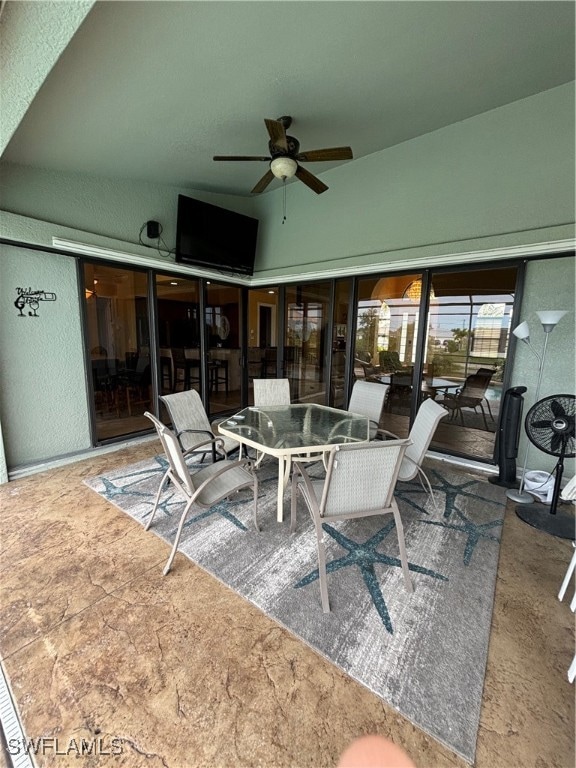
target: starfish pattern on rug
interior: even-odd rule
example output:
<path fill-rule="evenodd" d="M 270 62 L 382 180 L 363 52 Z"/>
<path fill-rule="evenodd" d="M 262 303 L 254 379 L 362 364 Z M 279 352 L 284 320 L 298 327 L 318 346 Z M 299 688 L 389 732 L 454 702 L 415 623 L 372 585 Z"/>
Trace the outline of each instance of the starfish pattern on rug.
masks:
<path fill-rule="evenodd" d="M 106 477 L 101 478 L 104 488 L 102 495 L 107 499 L 111 501 L 118 497 L 127 496 L 137 496 L 143 498 L 149 497 L 149 493 L 133 490 L 132 487 L 139 484 L 143 480 L 158 474 L 164 474 L 168 466 L 166 459 L 161 456 L 156 456 L 152 459 L 157 463 L 157 466 L 148 466 L 144 469 L 133 471 L 116 476 L 113 481 Z M 132 482 L 123 483 L 121 482 L 132 478 Z"/>
<path fill-rule="evenodd" d="M 468 488 L 481 484 L 477 479 L 469 480 L 459 484 L 455 484 L 441 475 L 436 471 L 432 469 L 432 474 L 437 478 L 438 482 L 431 485 L 432 489 L 443 492 L 445 496 L 445 505 L 443 516 L 447 519 L 451 516 L 452 512 L 455 507 L 455 503 L 459 495 L 476 499 L 480 499 L 486 502 L 502 506 L 502 502 L 478 495 L 467 490 Z M 427 509 L 411 497 L 413 493 L 424 494 L 427 500 L 428 496 L 427 491 L 414 481 L 409 481 L 401 484 L 406 487 L 397 486 L 395 492 L 395 496 L 423 514 L 430 515 Z"/>
<path fill-rule="evenodd" d="M 188 528 L 192 525 L 214 515 L 219 515 L 230 522 L 242 531 L 248 531 L 247 527 L 234 515 L 230 512 L 228 508 L 237 506 L 245 503 L 245 499 L 234 501 L 225 499 L 220 502 L 188 519 L 184 525 L 184 529 Z"/>
<path fill-rule="evenodd" d="M 323 524 L 323 530 L 327 533 L 346 551 L 345 555 L 327 563 L 326 568 L 328 574 L 344 568 L 354 566 L 358 567 L 370 595 L 375 608 L 388 632 L 393 635 L 393 625 L 374 568 L 376 563 L 397 567 L 401 567 L 401 559 L 375 551 L 377 547 L 395 527 L 395 521 L 391 520 L 375 534 L 363 543 L 356 542 L 328 524 Z M 409 570 L 441 580 L 448 581 L 447 577 L 437 572 L 409 562 L 408 566 Z M 319 579 L 319 570 L 315 569 L 293 586 L 300 589 Z"/>
<path fill-rule="evenodd" d="M 459 483 L 455 483 L 444 477 L 436 470 L 432 470 L 432 474 L 437 478 L 437 483 L 432 485 L 433 490 L 439 490 L 445 494 L 445 507 L 443 515 L 445 519 L 449 519 L 453 510 L 457 509 L 456 502 L 458 496 L 462 496 L 471 498 L 500 506 L 504 506 L 502 502 L 486 497 L 480 495 L 467 490 L 472 487 L 482 485 L 481 481 L 474 479 Z"/>
<path fill-rule="evenodd" d="M 400 499 L 419 512 L 428 515 L 430 514 L 426 508 L 420 504 L 411 497 L 412 494 L 417 493 L 424 494 L 427 500 L 428 496 L 428 492 L 423 489 L 420 485 L 415 482 L 410 481 L 402 482 L 402 486 L 410 486 L 408 487 L 403 487 L 397 485 L 394 492 L 394 496 Z"/>
<path fill-rule="evenodd" d="M 459 496 L 477 499 L 502 507 L 502 502 L 472 493 L 468 489 L 481 483 L 474 479 L 459 483 L 455 483 L 444 477 L 434 469 L 431 473 L 438 479 L 432 486 L 433 490 L 443 492 L 445 496 L 445 503 L 442 521 L 419 519 L 419 523 L 434 525 L 465 534 L 467 538 L 464 553 L 463 561 L 466 566 L 470 564 L 475 548 L 481 539 L 485 539 L 500 542 L 499 536 L 488 534 L 489 529 L 502 528 L 503 520 L 493 520 L 483 523 L 476 523 L 468 518 L 456 503 Z M 415 491 L 423 492 L 423 489 L 417 487 L 412 489 L 396 490 L 396 495 L 417 510 L 427 515 L 430 513 L 409 497 Z M 460 522 L 449 522 L 454 516 L 458 518 Z"/>
<path fill-rule="evenodd" d="M 460 523 L 445 521 L 436 521 L 423 519 L 418 521 L 423 524 L 433 525 L 465 534 L 467 537 L 464 552 L 463 561 L 464 565 L 469 566 L 476 547 L 482 539 L 494 541 L 499 543 L 500 537 L 487 533 L 494 528 L 501 528 L 503 524 L 503 520 L 493 520 L 483 523 L 476 523 L 466 517 L 464 513 L 454 504 L 451 510 L 459 519 Z"/>

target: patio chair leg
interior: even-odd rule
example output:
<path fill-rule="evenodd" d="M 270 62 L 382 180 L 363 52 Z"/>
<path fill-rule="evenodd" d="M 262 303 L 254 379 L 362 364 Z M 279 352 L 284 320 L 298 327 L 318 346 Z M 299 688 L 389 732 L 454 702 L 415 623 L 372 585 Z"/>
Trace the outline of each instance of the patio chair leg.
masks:
<path fill-rule="evenodd" d="M 575 655 L 570 665 L 568 672 L 568 679 L 570 683 L 574 683 L 576 676 L 576 655 Z"/>
<path fill-rule="evenodd" d="M 256 475 L 254 475 L 254 482 L 253 486 L 254 492 L 254 512 L 253 514 L 254 524 L 257 532 L 260 532 L 258 521 L 258 514 L 257 510 L 258 504 L 258 479 Z"/>
<path fill-rule="evenodd" d="M 186 506 L 182 514 L 175 539 L 170 556 L 169 557 L 166 565 L 163 571 L 163 575 L 167 575 L 171 568 L 171 566 L 178 548 L 179 542 L 187 514 L 193 503 L 191 499 Z"/>
<path fill-rule="evenodd" d="M 322 608 L 324 613 L 330 613 L 330 607 L 328 595 L 327 582 L 326 568 L 325 549 L 322 529 L 318 530 L 318 527 L 316 531 L 317 539 L 317 547 L 319 567 L 319 577 Z"/>
<path fill-rule="evenodd" d="M 558 596 L 558 600 L 563 600 L 568 586 L 572 577 L 576 570 L 576 550 L 575 550 L 568 568 L 561 586 Z"/>
<path fill-rule="evenodd" d="M 393 500 L 393 513 L 396 525 L 402 568 L 404 579 L 405 588 L 410 593 L 414 592 L 409 570 L 405 545 L 402 520 L 395 500 Z"/>
<path fill-rule="evenodd" d="M 160 497 L 163 490 L 165 486 L 169 480 L 169 470 L 164 475 L 162 479 L 158 490 L 156 496 L 152 512 L 146 524 L 144 529 L 147 531 L 150 527 L 156 512 Z"/>
<path fill-rule="evenodd" d="M 417 466 L 419 480 L 423 488 L 429 495 L 431 499 L 433 505 L 436 512 L 438 512 L 438 507 L 429 479 L 426 474 L 421 468 L 420 466 Z"/>
<path fill-rule="evenodd" d="M 479 406 L 481 410 L 485 426 L 486 431 L 488 431 L 488 427 L 487 422 L 485 411 L 483 407 L 481 402 L 480 401 Z"/>
<path fill-rule="evenodd" d="M 294 533 L 296 528 L 297 522 L 297 470 L 294 470 L 292 475 L 291 490 L 291 505 L 290 528 L 290 534 Z"/>

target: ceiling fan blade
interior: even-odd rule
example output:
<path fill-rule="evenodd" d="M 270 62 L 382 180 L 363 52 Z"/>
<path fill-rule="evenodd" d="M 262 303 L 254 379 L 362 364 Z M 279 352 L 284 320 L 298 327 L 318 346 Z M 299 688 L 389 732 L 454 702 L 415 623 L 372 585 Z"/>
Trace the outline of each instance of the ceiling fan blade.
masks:
<path fill-rule="evenodd" d="M 316 177 L 304 168 L 298 165 L 295 176 L 301 180 L 301 181 L 319 195 L 328 189 L 328 186 L 326 185 Z"/>
<path fill-rule="evenodd" d="M 251 191 L 251 193 L 255 194 L 260 193 L 266 188 L 275 177 L 271 170 L 268 170 Z"/>
<path fill-rule="evenodd" d="M 309 162 L 353 159 L 352 149 L 349 147 L 336 147 L 330 148 L 306 151 L 299 154 L 295 157 L 298 161 Z"/>
<path fill-rule="evenodd" d="M 214 156 L 213 159 L 215 161 L 270 161 L 271 158 L 267 156 Z"/>
<path fill-rule="evenodd" d="M 284 125 L 280 121 L 269 119 L 265 119 L 266 126 L 272 145 L 284 151 L 288 151 L 288 147 Z"/>

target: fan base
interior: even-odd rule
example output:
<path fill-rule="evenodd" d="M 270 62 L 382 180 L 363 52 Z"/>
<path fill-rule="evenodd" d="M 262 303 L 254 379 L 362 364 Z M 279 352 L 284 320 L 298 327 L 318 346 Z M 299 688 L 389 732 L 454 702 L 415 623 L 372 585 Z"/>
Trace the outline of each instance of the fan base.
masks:
<path fill-rule="evenodd" d="M 524 522 L 533 527 L 560 538 L 574 540 L 576 537 L 575 520 L 574 516 L 559 513 L 551 514 L 548 507 L 534 503 L 529 505 L 524 505 L 516 508 L 516 515 Z"/>
<path fill-rule="evenodd" d="M 530 494 L 526 492 L 520 492 L 518 488 L 512 488 L 506 492 L 506 496 L 513 501 L 520 504 L 534 504 L 534 497 Z"/>

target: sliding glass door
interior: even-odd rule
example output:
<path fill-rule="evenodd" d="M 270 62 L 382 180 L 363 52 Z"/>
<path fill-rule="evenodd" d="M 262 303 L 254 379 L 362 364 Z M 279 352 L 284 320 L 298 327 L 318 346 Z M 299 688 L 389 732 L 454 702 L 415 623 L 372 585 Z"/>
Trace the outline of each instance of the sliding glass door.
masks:
<path fill-rule="evenodd" d="M 200 318 L 200 285 L 198 279 L 191 279 L 173 275 L 157 274 L 155 278 L 156 288 L 156 305 L 158 336 L 158 377 L 160 394 L 168 394 L 193 389 L 202 394 L 202 384 L 200 362 L 201 325 Z M 166 423 L 170 423 L 168 412 L 160 402 L 160 418 Z"/>
<path fill-rule="evenodd" d="M 330 397 L 329 404 L 338 408 L 345 408 L 348 402 L 347 361 L 352 347 L 351 338 L 349 331 L 351 319 L 351 296 L 352 282 L 349 278 L 335 281 L 334 292 L 334 302 L 332 316 L 332 331 Z"/>
<path fill-rule="evenodd" d="M 388 387 L 382 426 L 401 436 L 407 436 L 420 403 L 430 397 L 443 405 L 448 413 L 438 427 L 431 448 L 484 461 L 492 460 L 501 402 L 518 266 L 430 271 L 381 275 L 247 290 L 247 311 L 242 311 L 243 289 L 234 285 L 164 274 L 154 274 L 156 303 L 150 308 L 147 271 L 87 263 L 83 264 L 86 322 L 97 442 L 150 429 L 143 412 L 154 408 L 153 397 L 157 387 L 159 394 L 197 389 L 211 416 L 225 415 L 253 403 L 251 382 L 255 378 L 288 377 L 293 402 L 316 402 L 346 408 L 354 380 L 367 380 Z M 160 408 L 163 421 L 168 415 Z M 158 344 L 151 355 L 151 344 Z M 151 335 L 152 316 L 155 334 Z"/>
<path fill-rule="evenodd" d="M 261 378 L 273 378 L 277 376 L 278 355 L 279 291 L 277 287 L 248 289 L 248 336 L 246 357 L 247 365 L 248 389 L 248 404 L 253 405 L 253 380 Z"/>
<path fill-rule="evenodd" d="M 148 278 L 146 272 L 86 263 L 83 266 L 85 315 L 92 384 L 93 410 L 97 441 L 102 441 L 147 430 L 151 424 L 142 414 L 152 407 L 152 381 L 148 303 Z"/>
<path fill-rule="evenodd" d="M 323 283 L 288 286 L 285 293 L 284 321 L 285 325 L 284 347 L 282 353 L 282 374 L 290 380 L 292 402 L 315 402 L 323 404 L 327 402 L 325 361 L 326 357 L 326 345 L 332 342 L 326 337 L 330 313 L 330 282 Z"/>
<path fill-rule="evenodd" d="M 415 382 L 419 380 L 416 370 L 420 306 L 422 295 L 422 274 L 416 273 L 400 276 L 387 276 L 379 278 L 362 278 L 358 282 L 357 317 L 355 336 L 354 379 L 373 381 L 388 387 L 386 403 L 386 428 L 401 436 L 406 436 L 409 432 Z"/>
<path fill-rule="evenodd" d="M 516 266 L 497 269 L 467 270 L 433 273 L 425 350 L 426 375 L 424 389 L 424 396 L 433 397 L 447 408 L 448 416 L 440 423 L 431 447 L 484 460 L 492 459 L 501 404 L 505 362 L 507 356 L 517 276 Z"/>
<path fill-rule="evenodd" d="M 242 366 L 241 345 L 242 333 L 241 310 L 241 289 L 236 286 L 207 281 L 204 323 L 205 335 L 204 377 L 207 382 L 207 409 L 211 416 L 229 412 L 240 408 L 242 404 Z"/>
<path fill-rule="evenodd" d="M 382 425 L 399 436 L 407 436 L 419 405 L 425 398 L 432 398 L 443 405 L 447 413 L 436 431 L 431 448 L 480 460 L 492 460 L 501 402 L 505 362 L 508 348 L 511 318 L 516 287 L 517 271 L 515 267 L 417 273 L 359 279 L 354 354 L 354 379 L 364 379 L 389 386 Z"/>

